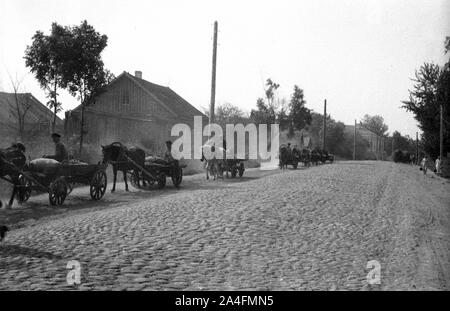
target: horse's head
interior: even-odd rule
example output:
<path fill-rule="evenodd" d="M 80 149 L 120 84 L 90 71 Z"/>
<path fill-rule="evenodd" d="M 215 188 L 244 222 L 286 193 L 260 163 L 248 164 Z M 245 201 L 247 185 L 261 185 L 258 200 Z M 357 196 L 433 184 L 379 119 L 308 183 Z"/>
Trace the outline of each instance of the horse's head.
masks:
<path fill-rule="evenodd" d="M 25 148 L 21 143 L 19 147 L 16 143 L 15 144 L 10 147 L 4 150 L 0 150 L 0 176 L 6 174 L 10 174 L 14 172 L 18 169 L 22 169 L 26 164 L 26 157 L 24 153 Z"/>

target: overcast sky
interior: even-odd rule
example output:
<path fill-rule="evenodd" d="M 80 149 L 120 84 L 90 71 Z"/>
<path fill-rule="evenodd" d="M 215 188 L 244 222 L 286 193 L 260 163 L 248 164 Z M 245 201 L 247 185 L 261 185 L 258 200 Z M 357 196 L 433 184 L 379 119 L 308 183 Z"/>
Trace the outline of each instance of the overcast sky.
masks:
<path fill-rule="evenodd" d="M 333 118 L 351 124 L 365 114 L 381 114 L 390 128 L 415 137 L 417 127 L 412 115 L 399 108 L 402 100 L 407 99 L 414 71 L 424 62 L 445 63 L 444 38 L 450 35 L 450 0 L 400 0 L 338 1 L 334 0 L 288 1 L 211 1 L 175 1 L 85 0 L 81 1 L 41 0 L 0 0 L 0 90 L 11 91 L 8 72 L 13 76 L 25 76 L 21 91 L 32 92 L 42 103 L 46 101 L 44 94 L 23 63 L 24 50 L 37 30 L 49 32 L 52 21 L 65 25 L 79 24 L 84 18 L 100 32 L 108 36 L 108 45 L 103 54 L 105 66 L 117 75 L 125 71 L 141 70 L 145 80 L 170 87 L 199 109 L 209 105 L 210 91 L 213 24 L 216 19 L 219 23 L 216 103 L 230 102 L 248 112 L 254 107 L 257 98 L 264 96 L 263 87 L 264 79 L 271 78 L 280 84 L 279 97 L 289 98 L 295 84 L 304 89 L 307 106 L 321 113 L 324 98 L 328 100 L 328 111 Z M 63 108 L 68 111 L 77 105 L 76 99 L 66 94 L 62 96 Z"/>

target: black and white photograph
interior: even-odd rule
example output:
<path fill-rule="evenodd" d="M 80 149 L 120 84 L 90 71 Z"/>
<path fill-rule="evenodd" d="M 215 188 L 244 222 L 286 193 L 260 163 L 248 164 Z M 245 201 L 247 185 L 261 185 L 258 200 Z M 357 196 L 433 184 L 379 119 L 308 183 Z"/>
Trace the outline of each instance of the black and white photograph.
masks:
<path fill-rule="evenodd" d="M 448 291 L 450 287 L 450 1 L 446 0 L 189 0 L 0 0 L 0 291 L 152 291 L 173 293 L 163 309 L 227 310 L 273 308 L 281 303 L 275 292 L 346 291 Z"/>

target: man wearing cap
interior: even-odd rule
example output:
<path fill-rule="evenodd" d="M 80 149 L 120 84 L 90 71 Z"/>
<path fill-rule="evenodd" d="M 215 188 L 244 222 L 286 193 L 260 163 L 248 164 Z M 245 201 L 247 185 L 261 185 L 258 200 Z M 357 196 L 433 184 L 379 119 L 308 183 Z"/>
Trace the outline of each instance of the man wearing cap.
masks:
<path fill-rule="evenodd" d="M 53 159 L 58 161 L 61 162 L 68 159 L 68 154 L 66 149 L 64 145 L 60 140 L 61 139 L 61 135 L 57 133 L 53 133 L 51 136 L 53 141 L 55 144 L 55 154 L 50 156 L 43 156 L 46 158 Z"/>
<path fill-rule="evenodd" d="M 174 159 L 171 153 L 172 144 L 173 143 L 169 140 L 165 142 L 167 150 L 166 151 L 164 155 L 164 159 L 169 162 L 175 161 L 174 160 Z"/>

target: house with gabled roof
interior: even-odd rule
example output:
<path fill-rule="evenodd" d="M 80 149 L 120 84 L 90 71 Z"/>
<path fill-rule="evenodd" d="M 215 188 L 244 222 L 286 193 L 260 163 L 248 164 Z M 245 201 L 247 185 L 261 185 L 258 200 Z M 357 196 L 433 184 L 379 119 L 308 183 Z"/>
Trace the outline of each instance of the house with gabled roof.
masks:
<path fill-rule="evenodd" d="M 14 93 L 0 92 L 0 134 L 2 138 L 2 147 L 5 147 L 4 144 L 8 145 L 12 142 L 18 141 L 22 139 L 20 134 L 19 123 L 19 115 L 23 122 L 23 139 L 27 142 L 36 138 L 36 135 L 43 135 L 48 136 L 51 130 L 51 126 L 54 116 L 53 112 L 43 104 L 30 93 Z M 63 126 L 63 121 L 56 115 L 56 130 L 62 130 Z"/>
<path fill-rule="evenodd" d="M 204 126 L 208 121 L 207 117 L 170 88 L 146 81 L 142 77 L 142 72 L 136 71 L 134 76 L 125 71 L 104 88 L 100 94 L 84 110 L 83 122 L 85 134 L 83 140 L 88 144 L 96 146 L 105 145 L 117 141 L 121 142 L 127 145 L 136 145 L 152 150 L 163 150 L 165 141 L 171 138 L 171 130 L 173 125 L 181 123 L 193 126 L 194 116 L 202 116 Z M 65 134 L 69 137 L 80 137 L 81 109 L 80 106 L 66 113 Z"/>

